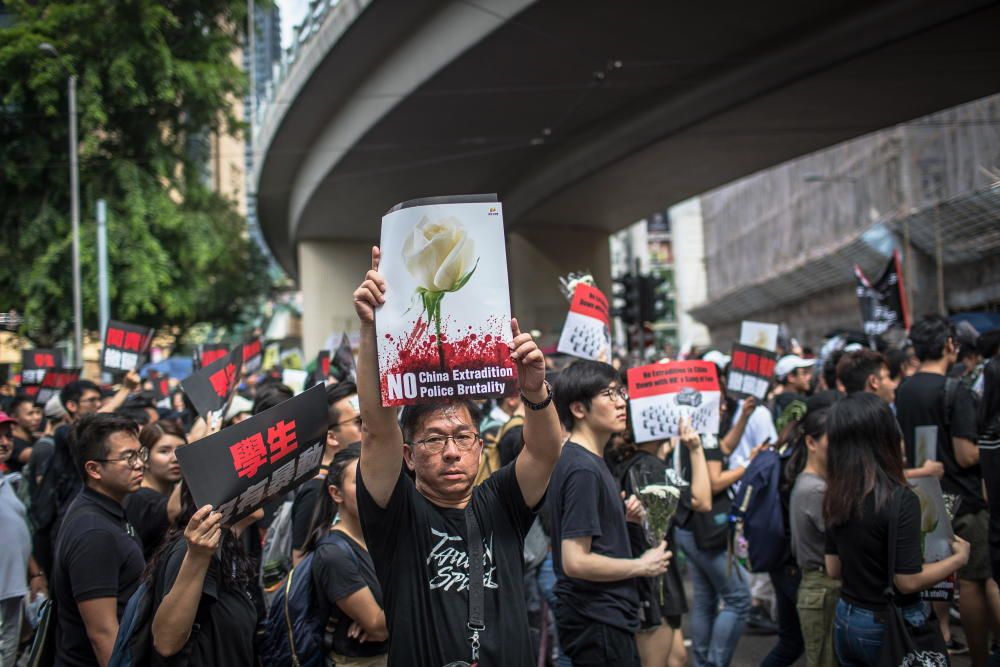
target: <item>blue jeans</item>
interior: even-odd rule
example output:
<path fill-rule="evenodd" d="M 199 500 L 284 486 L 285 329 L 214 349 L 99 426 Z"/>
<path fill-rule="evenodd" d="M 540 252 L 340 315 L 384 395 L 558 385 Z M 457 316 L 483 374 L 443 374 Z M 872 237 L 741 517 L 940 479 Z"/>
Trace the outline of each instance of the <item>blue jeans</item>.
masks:
<path fill-rule="evenodd" d="M 839 664 L 843 667 L 863 667 L 877 664 L 879 652 L 881 648 L 885 630 L 884 624 L 875 618 L 876 612 L 848 603 L 841 599 L 837 605 L 834 626 L 834 648 Z M 918 603 L 902 609 L 902 613 L 906 622 L 914 627 L 922 625 L 927 617 L 923 604 Z"/>
<path fill-rule="evenodd" d="M 776 599 L 778 628 L 778 642 L 761 663 L 761 667 L 785 667 L 794 664 L 806 650 L 796 605 L 798 590 L 801 579 L 801 573 L 795 564 L 792 562 L 769 573 Z"/>
<path fill-rule="evenodd" d="M 694 597 L 690 620 L 693 662 L 696 667 L 724 667 L 728 666 L 745 625 L 751 602 L 746 572 L 737 562 L 733 561 L 731 574 L 727 572 L 728 558 L 726 550 L 702 551 L 696 545 L 693 533 L 688 530 L 676 529 L 675 542 L 686 555 L 689 561 Z M 722 609 L 718 610 L 720 599 L 724 605 Z"/>

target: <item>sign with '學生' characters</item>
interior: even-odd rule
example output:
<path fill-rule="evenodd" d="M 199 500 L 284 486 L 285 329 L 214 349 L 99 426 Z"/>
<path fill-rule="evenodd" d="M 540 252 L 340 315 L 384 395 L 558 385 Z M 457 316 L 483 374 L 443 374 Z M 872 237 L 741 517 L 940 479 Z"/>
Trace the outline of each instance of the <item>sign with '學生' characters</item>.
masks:
<path fill-rule="evenodd" d="M 632 424 L 636 442 L 659 440 L 680 434 L 680 418 L 687 418 L 697 433 L 716 434 L 719 429 L 720 388 L 715 364 L 707 361 L 680 361 L 654 364 L 629 369 L 627 376 Z"/>
<path fill-rule="evenodd" d="M 376 310 L 381 397 L 384 406 L 397 406 L 462 398 L 498 397 L 516 392 L 516 372 L 508 343 L 512 340 L 506 256 L 501 206 L 493 195 L 426 199 L 399 204 L 382 218 L 380 272 L 387 283 L 386 302 Z"/>
<path fill-rule="evenodd" d="M 321 384 L 241 422 L 205 438 L 190 446 L 178 448 L 176 454 L 184 476 L 198 507 L 210 504 L 223 515 L 223 523 L 231 524 L 256 511 L 269 499 L 282 496 L 315 476 L 322 461 L 328 419 L 325 389 Z"/>

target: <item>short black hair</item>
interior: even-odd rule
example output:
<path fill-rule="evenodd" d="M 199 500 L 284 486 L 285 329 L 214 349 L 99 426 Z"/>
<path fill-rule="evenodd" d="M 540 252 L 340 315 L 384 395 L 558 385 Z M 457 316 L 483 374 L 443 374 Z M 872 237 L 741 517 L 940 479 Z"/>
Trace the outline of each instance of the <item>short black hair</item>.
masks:
<path fill-rule="evenodd" d="M 7 407 L 6 411 L 12 416 L 14 415 L 21 404 L 27 403 L 33 406 L 35 405 L 35 398 L 23 394 L 12 397 Z"/>
<path fill-rule="evenodd" d="M 989 359 L 997 355 L 1000 350 L 1000 328 L 987 331 L 980 335 L 977 344 L 980 355 L 985 359 Z"/>
<path fill-rule="evenodd" d="M 890 367 L 884 355 L 867 348 L 862 349 L 843 354 L 836 367 L 837 379 L 842 383 L 847 394 L 864 391 L 867 380 L 870 376 L 878 374 L 881 367 Z"/>
<path fill-rule="evenodd" d="M 338 409 L 333 406 L 347 397 L 358 394 L 357 385 L 352 381 L 346 380 L 326 387 L 326 397 L 328 408 L 329 423 L 331 427 L 340 421 L 340 414 Z"/>
<path fill-rule="evenodd" d="M 73 402 L 78 404 L 84 392 L 89 390 L 101 393 L 99 386 L 92 381 L 81 379 L 69 383 L 60 390 L 60 401 L 65 409 L 68 402 Z"/>
<path fill-rule="evenodd" d="M 911 352 L 907 349 L 892 349 L 887 352 L 886 356 L 890 377 L 895 380 L 900 378 L 903 366 L 911 356 Z"/>
<path fill-rule="evenodd" d="M 120 432 L 128 432 L 138 437 L 139 428 L 135 421 L 119 414 L 109 413 L 91 413 L 83 416 L 73 428 L 70 444 L 70 448 L 78 471 L 85 483 L 87 479 L 85 468 L 86 461 L 105 459 L 109 456 L 108 441 L 111 435 Z"/>
<path fill-rule="evenodd" d="M 592 399 L 614 382 L 622 382 L 621 376 L 611 365 L 601 362 L 589 360 L 577 360 L 561 372 L 553 389 L 555 405 L 561 422 L 567 430 L 572 430 L 575 420 L 570 408 L 572 403 L 580 402 L 589 410 Z"/>
<path fill-rule="evenodd" d="M 945 346 L 948 339 L 957 340 L 957 335 L 955 327 L 948 319 L 940 315 L 935 314 L 924 317 L 912 326 L 909 337 L 917 357 L 921 362 L 941 359 L 944 355 Z"/>
<path fill-rule="evenodd" d="M 824 362 L 822 370 L 824 381 L 828 389 L 836 389 L 837 375 L 837 367 L 840 360 L 844 353 L 842 349 L 833 351 Z"/>
<path fill-rule="evenodd" d="M 293 390 L 281 383 L 269 383 L 258 388 L 258 392 L 253 402 L 252 413 L 254 416 L 295 396 Z"/>
<path fill-rule="evenodd" d="M 468 412 L 474 427 L 478 431 L 482 418 L 482 412 L 477 404 L 470 399 L 457 399 L 453 401 L 440 403 L 423 403 L 404 407 L 400 416 L 400 424 L 404 442 L 412 443 L 413 439 L 423 422 L 431 415 L 440 411 L 456 407 L 464 407 Z"/>

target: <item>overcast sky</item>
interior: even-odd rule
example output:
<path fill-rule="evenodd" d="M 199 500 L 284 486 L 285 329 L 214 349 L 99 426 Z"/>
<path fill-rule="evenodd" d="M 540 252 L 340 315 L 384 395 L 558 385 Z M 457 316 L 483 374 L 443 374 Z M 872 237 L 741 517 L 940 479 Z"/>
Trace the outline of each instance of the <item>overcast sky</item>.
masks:
<path fill-rule="evenodd" d="M 302 22 L 308 10 L 309 0 L 277 0 L 276 4 L 280 9 L 281 17 L 282 39 L 282 49 L 286 48 L 291 44 L 293 27 Z"/>

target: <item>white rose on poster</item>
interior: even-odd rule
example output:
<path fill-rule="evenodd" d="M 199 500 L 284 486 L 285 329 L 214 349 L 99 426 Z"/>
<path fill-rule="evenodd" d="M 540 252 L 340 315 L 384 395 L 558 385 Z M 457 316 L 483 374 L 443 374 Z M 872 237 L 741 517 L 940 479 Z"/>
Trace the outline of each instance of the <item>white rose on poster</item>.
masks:
<path fill-rule="evenodd" d="M 402 253 L 405 265 L 420 287 L 427 292 L 450 292 L 459 288 L 459 283 L 467 280 L 470 273 L 474 269 L 476 260 L 474 243 L 459 220 L 452 216 L 432 222 L 426 215 L 413 229 L 404 243 Z"/>

